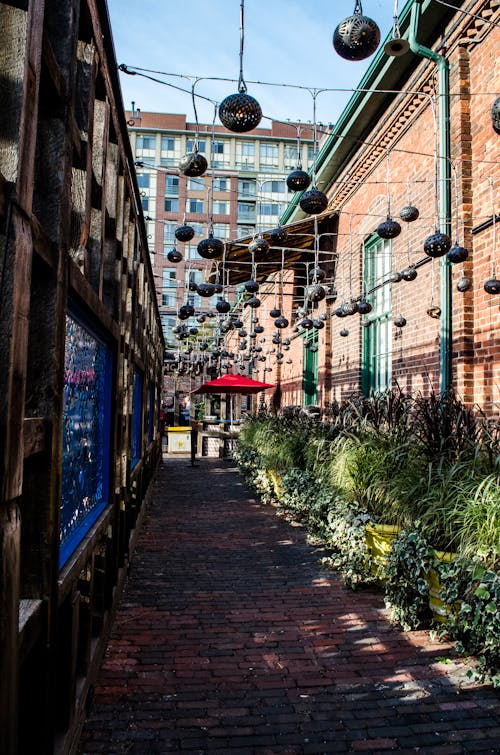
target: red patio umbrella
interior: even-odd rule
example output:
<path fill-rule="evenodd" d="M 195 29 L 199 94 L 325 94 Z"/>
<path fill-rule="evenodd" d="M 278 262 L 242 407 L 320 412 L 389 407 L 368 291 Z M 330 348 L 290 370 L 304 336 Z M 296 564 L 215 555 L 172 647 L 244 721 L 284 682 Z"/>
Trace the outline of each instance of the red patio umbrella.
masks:
<path fill-rule="evenodd" d="M 191 394 L 212 393 L 243 394 L 243 395 L 254 394 L 267 389 L 276 387 L 274 385 L 254 380 L 244 376 L 233 374 L 226 374 L 208 382 L 204 383 L 194 390 L 190 392 Z"/>

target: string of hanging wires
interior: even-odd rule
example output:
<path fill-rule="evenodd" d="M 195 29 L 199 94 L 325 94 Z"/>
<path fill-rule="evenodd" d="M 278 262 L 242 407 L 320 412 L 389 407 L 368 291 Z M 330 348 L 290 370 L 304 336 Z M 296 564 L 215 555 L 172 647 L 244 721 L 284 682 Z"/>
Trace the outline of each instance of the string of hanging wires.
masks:
<path fill-rule="evenodd" d="M 432 94 L 419 90 L 374 89 L 354 88 L 319 88 L 293 84 L 258 81 L 248 81 L 247 83 L 265 86 L 296 89 L 308 92 L 315 99 L 320 93 L 346 93 L 386 94 L 403 95 L 412 94 L 428 98 L 429 102 L 433 102 Z M 185 79 L 191 81 L 222 81 L 230 83 L 238 83 L 235 79 L 224 77 L 202 77 L 189 74 L 179 74 L 132 66 L 123 63 L 118 66 L 120 71 L 129 75 L 137 75 L 152 81 L 177 90 L 192 96 L 192 89 L 188 89 L 149 75 L 149 73 L 154 73 L 159 75 Z M 315 124 L 318 132 L 322 135 L 331 135 L 338 139 L 345 139 L 357 144 L 371 147 L 378 146 L 374 142 L 363 140 L 349 134 L 339 134 L 330 129 L 324 129 L 321 124 Z M 432 157 L 433 155 L 429 153 L 395 147 L 392 151 L 415 156 Z M 215 106 L 219 104 L 216 99 L 197 93 L 194 96 L 210 103 Z M 265 115 L 262 117 L 284 125 L 294 125 L 287 120 L 283 120 Z M 463 162 L 472 162 L 498 164 L 493 160 L 476 160 L 463 158 Z M 494 97 L 497 93 L 485 92 L 473 92 L 470 96 L 483 96 Z M 461 96 L 459 92 L 454 96 Z"/>

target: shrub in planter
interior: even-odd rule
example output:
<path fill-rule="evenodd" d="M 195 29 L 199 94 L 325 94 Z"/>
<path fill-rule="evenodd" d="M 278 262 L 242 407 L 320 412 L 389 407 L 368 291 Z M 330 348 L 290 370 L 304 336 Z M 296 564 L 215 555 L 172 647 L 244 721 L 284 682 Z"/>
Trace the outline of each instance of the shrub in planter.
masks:
<path fill-rule="evenodd" d="M 339 570 L 348 586 L 354 589 L 361 583 L 368 583 L 376 580 L 370 569 L 369 553 L 365 533 L 365 527 L 371 520 L 370 514 L 357 502 L 348 503 L 339 495 L 330 507 L 327 515 L 328 529 L 328 545 L 332 550 L 332 554 L 328 561 L 328 565 Z"/>

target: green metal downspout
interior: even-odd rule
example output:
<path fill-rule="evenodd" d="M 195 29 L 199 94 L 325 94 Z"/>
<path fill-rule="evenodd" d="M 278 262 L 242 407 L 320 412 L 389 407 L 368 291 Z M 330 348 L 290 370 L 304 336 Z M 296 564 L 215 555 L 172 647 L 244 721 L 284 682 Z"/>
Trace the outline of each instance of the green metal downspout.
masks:
<path fill-rule="evenodd" d="M 436 63 L 438 74 L 438 93 L 439 165 L 440 186 L 439 190 L 440 208 L 440 231 L 451 236 L 451 170 L 449 62 L 445 57 L 422 45 L 416 39 L 421 12 L 422 0 L 415 0 L 411 10 L 411 15 L 409 31 L 409 42 L 411 50 L 415 53 Z M 445 256 L 440 259 L 440 304 L 441 308 L 440 329 L 440 388 L 441 392 L 448 390 L 451 386 L 452 321 L 451 310 L 451 273 L 450 264 Z"/>

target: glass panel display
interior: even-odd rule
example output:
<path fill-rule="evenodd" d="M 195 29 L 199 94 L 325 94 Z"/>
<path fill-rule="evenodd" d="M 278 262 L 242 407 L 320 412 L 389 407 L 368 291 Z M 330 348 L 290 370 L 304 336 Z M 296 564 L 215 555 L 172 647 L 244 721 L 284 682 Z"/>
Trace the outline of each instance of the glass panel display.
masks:
<path fill-rule="evenodd" d="M 132 434 L 131 463 L 132 469 L 140 461 L 142 449 L 142 428 L 143 416 L 142 412 L 143 408 L 143 375 L 137 368 L 134 373 L 133 395 L 132 418 Z"/>
<path fill-rule="evenodd" d="M 109 485 L 110 423 L 110 407 L 112 368 L 111 350 L 108 345 L 77 318 L 68 314 L 66 320 L 66 338 L 64 387 L 61 514 L 60 521 L 60 567 L 64 564 L 108 503 Z"/>

